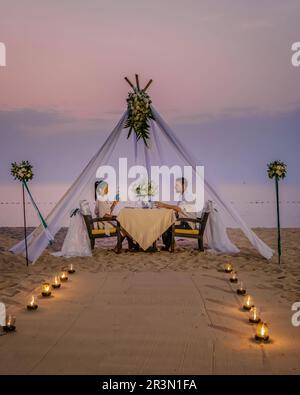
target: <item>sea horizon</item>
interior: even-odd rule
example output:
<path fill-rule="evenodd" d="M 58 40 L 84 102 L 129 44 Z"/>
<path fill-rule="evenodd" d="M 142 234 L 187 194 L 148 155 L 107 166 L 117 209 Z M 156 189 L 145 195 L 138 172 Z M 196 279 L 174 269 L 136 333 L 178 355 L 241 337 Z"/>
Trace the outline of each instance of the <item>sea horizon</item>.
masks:
<path fill-rule="evenodd" d="M 274 185 L 258 184 L 247 184 L 222 184 L 217 187 L 219 191 L 236 209 L 249 226 L 253 228 L 258 227 L 263 227 L 272 228 L 277 226 L 276 221 L 276 201 Z M 23 226 L 22 195 L 21 189 L 19 184 L 7 184 L 1 184 L 0 201 L 0 227 L 14 227 Z M 280 204 L 281 226 L 284 228 L 295 228 L 300 227 L 300 186 L 281 183 L 280 188 Z M 30 185 L 30 188 L 36 202 L 43 215 L 45 218 L 72 184 L 72 183 L 38 183 Z M 30 227 L 39 225 L 39 221 L 30 201 L 27 195 L 26 202 L 27 224 Z M 62 226 L 68 226 L 68 215 L 63 222 Z M 229 221 L 228 227 L 236 227 L 235 222 Z M 92 207 L 94 203 L 89 198 Z"/>

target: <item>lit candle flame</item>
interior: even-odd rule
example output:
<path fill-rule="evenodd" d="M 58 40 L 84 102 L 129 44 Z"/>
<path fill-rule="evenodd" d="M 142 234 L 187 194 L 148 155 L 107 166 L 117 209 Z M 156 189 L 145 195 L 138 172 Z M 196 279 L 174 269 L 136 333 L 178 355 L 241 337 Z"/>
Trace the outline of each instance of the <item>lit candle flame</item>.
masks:
<path fill-rule="evenodd" d="M 35 303 L 35 299 L 33 295 L 32 296 L 30 304 L 32 306 L 34 306 Z"/>

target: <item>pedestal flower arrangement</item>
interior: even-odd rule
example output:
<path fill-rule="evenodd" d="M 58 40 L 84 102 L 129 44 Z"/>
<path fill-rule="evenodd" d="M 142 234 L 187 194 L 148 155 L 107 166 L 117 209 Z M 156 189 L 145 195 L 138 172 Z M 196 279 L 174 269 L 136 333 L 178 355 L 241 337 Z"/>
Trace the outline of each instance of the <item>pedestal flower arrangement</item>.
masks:
<path fill-rule="evenodd" d="M 27 186 L 27 182 L 28 182 L 33 179 L 34 174 L 33 171 L 33 166 L 31 165 L 29 161 L 24 161 L 24 160 L 18 164 L 17 162 L 13 162 L 11 165 L 11 173 L 15 180 L 19 180 L 22 184 L 22 188 L 23 208 L 23 215 L 24 231 L 25 245 L 26 257 L 26 261 L 27 267 L 29 262 L 28 257 L 27 234 L 26 219 L 25 193 L 25 189 Z"/>
<path fill-rule="evenodd" d="M 282 252 L 281 245 L 280 222 L 280 216 L 279 195 L 279 180 L 285 178 L 287 173 L 287 166 L 284 162 L 277 160 L 268 164 L 268 175 L 270 179 L 275 179 L 276 202 L 277 214 L 277 241 L 278 255 L 278 259 L 279 265 L 281 262 L 281 256 Z"/>

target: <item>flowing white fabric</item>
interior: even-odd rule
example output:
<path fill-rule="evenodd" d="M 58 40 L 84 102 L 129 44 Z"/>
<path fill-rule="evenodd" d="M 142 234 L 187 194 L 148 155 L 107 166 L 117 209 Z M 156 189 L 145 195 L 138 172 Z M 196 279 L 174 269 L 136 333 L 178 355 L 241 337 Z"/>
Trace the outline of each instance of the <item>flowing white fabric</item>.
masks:
<path fill-rule="evenodd" d="M 205 178 L 204 180 L 205 192 L 210 198 L 206 200 L 212 200 L 216 205 L 220 213 L 220 218 L 223 218 L 224 214 L 230 215 L 235 222 L 242 230 L 251 243 L 259 252 L 263 256 L 267 259 L 271 259 L 273 255 L 273 250 L 262 241 L 246 224 L 237 212 L 232 205 L 231 205 L 218 193 L 216 188 L 211 185 Z M 188 151 L 155 109 L 152 105 L 152 110 L 156 123 L 167 138 L 168 142 L 175 148 L 177 152 L 183 159 L 187 163 L 196 171 L 196 166 L 199 164 Z M 219 245 L 221 252 L 223 246 Z M 196 174 L 201 178 L 201 174 Z M 214 243 L 218 243 L 216 239 Z"/>
<path fill-rule="evenodd" d="M 125 112 L 116 126 L 104 143 L 69 189 L 46 218 L 49 230 L 54 237 L 72 208 L 77 207 L 80 199 L 87 199 L 87 193 L 95 193 L 90 189 L 94 183 L 98 167 L 110 163 L 116 164 L 117 160 L 122 156 L 119 149 L 123 149 L 123 157 L 135 158 L 138 163 L 142 165 L 146 164 L 147 170 L 151 164 L 158 165 L 163 165 L 166 161 L 164 154 L 166 148 L 172 148 L 176 162 L 181 159 L 183 165 L 190 165 L 195 170 L 198 163 L 169 127 L 153 106 L 152 110 L 155 120 L 150 122 L 151 129 L 150 134 L 151 138 L 149 148 L 146 148 L 140 139 L 133 147 L 132 142 L 127 140 L 128 130 L 123 130 L 127 117 L 127 112 Z M 228 242 L 225 226 L 229 217 L 240 227 L 251 243 L 259 252 L 263 256 L 268 259 L 272 258 L 273 252 L 246 224 L 231 204 L 227 202 L 211 184 L 205 178 L 205 199 L 213 201 L 218 211 L 217 216 L 213 215 L 209 225 L 211 230 L 210 239 L 210 245 L 220 252 L 227 252 L 234 249 Z M 28 237 L 28 250 L 30 262 L 34 263 L 48 245 L 48 240 L 40 225 Z M 25 254 L 25 244 L 23 240 L 12 248 L 11 252 Z M 114 149 L 117 143 L 122 137 L 122 140 L 118 147 L 118 153 Z"/>
<path fill-rule="evenodd" d="M 86 166 L 82 172 L 46 218 L 45 220 L 52 235 L 55 236 L 61 227 L 64 220 L 68 214 L 73 208 L 78 206 L 78 202 L 85 197 L 90 185 L 94 185 L 95 175 L 98 167 L 105 164 L 114 148 L 118 140 L 123 129 L 124 123 L 127 117 L 127 112 L 125 112 L 116 126 L 110 134 L 102 146 Z M 49 242 L 40 224 L 27 238 L 28 246 L 28 252 L 29 260 L 34 264 L 36 261 L 48 245 Z M 25 241 L 23 240 L 10 249 L 11 252 L 25 255 Z"/>
<path fill-rule="evenodd" d="M 240 250 L 232 243 L 227 234 L 226 227 L 217 209 L 212 201 L 208 201 L 204 210 L 205 212 L 209 212 L 208 220 L 206 226 L 204 234 L 205 239 L 208 245 L 209 249 L 216 252 L 233 254 L 234 253 L 238 253 Z"/>
<path fill-rule="evenodd" d="M 60 253 L 53 254 L 57 256 L 72 257 L 84 257 L 92 255 L 90 241 L 85 223 L 82 214 L 78 211 L 77 213 L 71 216 L 68 230 Z"/>

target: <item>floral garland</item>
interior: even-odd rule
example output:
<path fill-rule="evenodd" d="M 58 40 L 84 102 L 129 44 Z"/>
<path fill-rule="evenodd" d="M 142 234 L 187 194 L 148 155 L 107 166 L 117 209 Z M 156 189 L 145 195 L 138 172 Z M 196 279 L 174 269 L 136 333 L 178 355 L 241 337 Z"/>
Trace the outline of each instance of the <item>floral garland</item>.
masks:
<path fill-rule="evenodd" d="M 29 161 L 24 161 L 24 160 L 19 164 L 15 162 L 14 161 L 11 165 L 11 173 L 15 180 L 16 179 L 17 179 L 22 182 L 26 182 L 31 181 L 34 175 L 33 171 L 33 167 L 30 163 Z"/>
<path fill-rule="evenodd" d="M 269 178 L 274 179 L 272 178 L 277 177 L 278 179 L 283 178 L 281 179 L 285 178 L 285 177 L 287 173 L 287 166 L 284 162 L 277 160 L 268 164 L 268 174 Z"/>
<path fill-rule="evenodd" d="M 142 90 L 141 91 L 136 88 L 135 87 L 133 92 L 129 92 L 127 100 L 128 114 L 128 118 L 125 125 L 125 128 L 129 128 L 129 132 L 127 138 L 129 138 L 133 129 L 135 133 L 137 142 L 142 138 L 146 146 L 148 146 L 149 134 L 149 120 L 154 118 L 151 109 L 151 100 L 148 94 Z"/>

